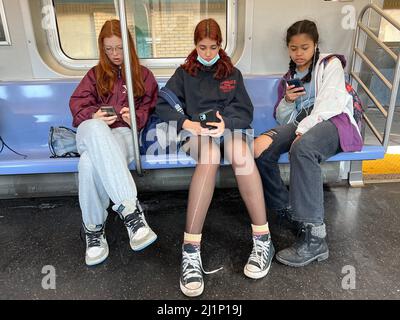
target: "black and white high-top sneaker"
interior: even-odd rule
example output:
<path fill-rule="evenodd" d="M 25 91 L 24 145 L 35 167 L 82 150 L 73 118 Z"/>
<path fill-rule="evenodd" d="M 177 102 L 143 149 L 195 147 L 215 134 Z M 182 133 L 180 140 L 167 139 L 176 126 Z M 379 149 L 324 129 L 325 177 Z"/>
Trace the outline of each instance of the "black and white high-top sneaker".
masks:
<path fill-rule="evenodd" d="M 261 236 L 253 236 L 253 248 L 250 256 L 247 263 L 244 268 L 244 274 L 248 277 L 254 279 L 259 279 L 265 277 L 269 271 L 275 252 L 274 246 L 273 246 L 270 235 L 268 234 Z"/>
<path fill-rule="evenodd" d="M 131 247 L 133 251 L 138 251 L 142 250 L 154 242 L 157 238 L 157 236 L 149 226 L 145 218 L 143 210 L 138 201 L 135 210 L 133 213 L 126 215 L 123 219 L 124 224 L 127 229 Z"/>
<path fill-rule="evenodd" d="M 199 296 L 203 293 L 204 287 L 203 274 L 212 274 L 222 270 L 222 268 L 209 272 L 204 271 L 202 264 L 201 256 L 200 251 L 200 247 L 189 243 L 182 246 L 182 260 L 181 269 L 180 286 L 182 293 L 189 297 L 195 297 Z"/>
<path fill-rule="evenodd" d="M 83 228 L 85 233 L 86 243 L 86 248 L 85 261 L 88 266 L 96 265 L 101 263 L 107 258 L 109 253 L 109 249 L 107 241 L 105 237 L 105 229 L 104 225 L 98 230 L 89 230 L 83 223 Z"/>

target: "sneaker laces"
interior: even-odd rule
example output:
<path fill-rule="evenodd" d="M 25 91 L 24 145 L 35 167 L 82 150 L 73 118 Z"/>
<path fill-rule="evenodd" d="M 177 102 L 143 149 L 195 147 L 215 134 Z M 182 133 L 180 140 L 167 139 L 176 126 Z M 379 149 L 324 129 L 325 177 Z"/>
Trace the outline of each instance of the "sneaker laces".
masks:
<path fill-rule="evenodd" d="M 264 264 L 269 260 L 267 258 L 269 254 L 271 242 L 271 238 L 269 237 L 267 241 L 259 240 L 253 237 L 253 249 L 248 261 L 252 261 L 258 264 L 262 270 L 264 268 Z"/>
<path fill-rule="evenodd" d="M 182 278 L 186 281 L 191 278 L 196 277 L 200 277 L 202 276 L 202 272 L 205 274 L 213 274 L 223 269 L 223 267 L 217 269 L 212 271 L 205 271 L 203 267 L 201 258 L 200 251 L 195 251 L 197 252 L 190 253 L 183 250 L 183 256 L 182 265 L 183 271 Z"/>
<path fill-rule="evenodd" d="M 85 232 L 87 244 L 88 248 L 94 247 L 98 247 L 101 245 L 100 241 L 101 237 L 103 234 L 103 229 L 102 229 L 98 231 L 90 231 L 86 229 Z"/>
<path fill-rule="evenodd" d="M 131 230 L 134 235 L 140 228 L 145 227 L 146 227 L 146 222 L 143 215 L 142 214 L 137 208 L 134 213 L 130 214 L 125 217 L 124 222 L 125 226 Z"/>

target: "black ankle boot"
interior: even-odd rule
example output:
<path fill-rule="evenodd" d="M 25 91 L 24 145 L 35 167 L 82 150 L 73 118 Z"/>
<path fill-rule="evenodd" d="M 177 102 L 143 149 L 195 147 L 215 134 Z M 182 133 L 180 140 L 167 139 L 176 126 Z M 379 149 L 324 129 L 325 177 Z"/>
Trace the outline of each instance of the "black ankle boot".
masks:
<path fill-rule="evenodd" d="M 294 267 L 302 267 L 309 264 L 315 260 L 320 261 L 326 260 L 329 256 L 329 252 L 325 237 L 326 236 L 325 225 L 317 226 L 311 224 L 307 224 L 302 227 L 298 240 L 290 247 L 281 251 L 276 254 L 276 259 L 283 264 Z"/>

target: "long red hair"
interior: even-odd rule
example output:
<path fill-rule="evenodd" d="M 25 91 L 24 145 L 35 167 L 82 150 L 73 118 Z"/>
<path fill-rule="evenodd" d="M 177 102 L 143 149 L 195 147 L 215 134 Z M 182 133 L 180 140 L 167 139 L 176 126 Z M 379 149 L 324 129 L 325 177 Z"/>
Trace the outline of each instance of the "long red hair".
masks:
<path fill-rule="evenodd" d="M 99 62 L 95 69 L 97 85 L 99 94 L 104 97 L 111 93 L 118 75 L 115 67 L 110 60 L 104 50 L 104 39 L 114 36 L 122 38 L 121 29 L 119 20 L 113 19 L 105 22 L 98 37 L 99 58 Z M 128 38 L 130 49 L 130 55 L 132 70 L 132 74 L 134 93 L 135 97 L 142 97 L 145 93 L 145 89 L 139 59 L 137 55 L 132 37 L 128 30 Z M 122 75 L 125 82 L 126 80 L 125 70 L 123 63 L 122 68 Z"/>
<path fill-rule="evenodd" d="M 221 46 L 223 40 L 221 30 L 219 24 L 212 18 L 203 20 L 197 24 L 194 34 L 194 44 L 197 45 L 201 41 L 206 38 L 216 41 L 218 46 Z M 220 80 L 224 79 L 230 76 L 233 72 L 234 67 L 232 63 L 230 58 L 222 48 L 219 51 L 220 58 L 216 64 L 216 70 L 214 76 L 215 79 Z M 195 48 L 189 55 L 182 66 L 182 68 L 192 76 L 196 76 L 198 71 L 198 70 L 202 68 L 202 64 L 197 61 L 198 54 Z"/>

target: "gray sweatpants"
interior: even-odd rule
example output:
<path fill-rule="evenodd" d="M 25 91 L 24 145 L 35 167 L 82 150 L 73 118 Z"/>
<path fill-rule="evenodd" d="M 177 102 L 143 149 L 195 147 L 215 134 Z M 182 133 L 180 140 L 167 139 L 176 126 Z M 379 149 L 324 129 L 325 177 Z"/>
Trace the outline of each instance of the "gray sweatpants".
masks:
<path fill-rule="evenodd" d="M 125 127 L 121 128 L 112 129 L 102 120 L 93 119 L 85 121 L 79 125 L 76 137 L 78 150 L 81 155 L 78 168 L 79 174 L 79 201 L 82 213 L 83 222 L 88 229 L 95 230 L 105 223 L 107 216 L 107 209 L 111 199 L 114 204 L 113 208 L 115 211 L 119 208 L 121 204 L 126 208 L 124 210 L 133 212 L 133 208 L 136 208 L 137 195 L 136 185 L 128 168 L 129 163 L 134 159 L 132 137 L 130 129 Z"/>

